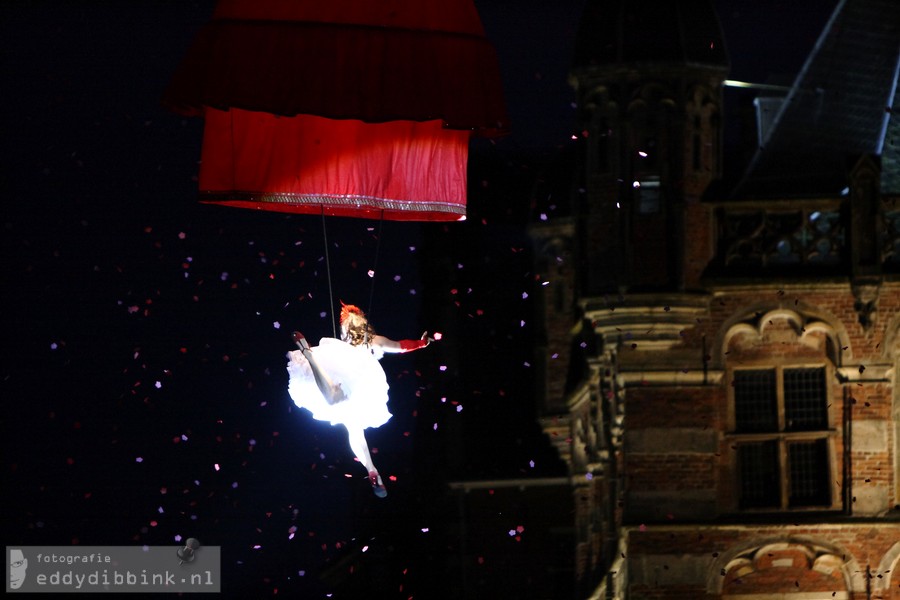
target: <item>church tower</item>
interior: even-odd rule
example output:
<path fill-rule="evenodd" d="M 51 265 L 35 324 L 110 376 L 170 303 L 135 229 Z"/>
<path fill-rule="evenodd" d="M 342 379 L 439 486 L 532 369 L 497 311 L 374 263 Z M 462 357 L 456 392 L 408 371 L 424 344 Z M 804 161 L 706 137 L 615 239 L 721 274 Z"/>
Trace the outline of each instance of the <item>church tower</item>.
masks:
<path fill-rule="evenodd" d="M 585 10 L 577 37 L 571 81 L 576 91 L 583 151 L 582 156 L 583 193 L 575 209 L 581 242 L 579 252 L 583 275 L 580 293 L 590 296 L 631 291 L 670 291 L 696 287 L 701 270 L 710 258 L 711 242 L 702 232 L 708 231 L 709 209 L 700 204 L 705 190 L 721 173 L 722 145 L 722 88 L 729 64 L 717 16 L 709 2 L 631 2 L 623 0 L 591 0 Z"/>

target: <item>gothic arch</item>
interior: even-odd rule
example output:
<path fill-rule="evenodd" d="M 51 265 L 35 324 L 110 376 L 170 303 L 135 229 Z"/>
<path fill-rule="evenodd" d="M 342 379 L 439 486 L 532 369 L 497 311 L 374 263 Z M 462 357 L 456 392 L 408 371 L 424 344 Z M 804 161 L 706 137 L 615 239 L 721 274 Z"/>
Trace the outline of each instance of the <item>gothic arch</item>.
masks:
<path fill-rule="evenodd" d="M 827 355 L 835 366 L 842 366 L 843 357 L 852 357 L 853 354 L 849 336 L 843 324 L 835 316 L 799 302 L 794 308 L 786 308 L 780 303 L 769 302 L 748 306 L 737 312 L 725 321 L 717 333 L 713 348 L 712 362 L 715 368 L 725 368 L 725 355 L 731 342 L 737 335 L 746 334 L 761 336 L 769 325 L 778 320 L 785 320 L 798 336 L 798 341 L 802 342 L 804 337 L 817 333 L 824 334 L 828 342 Z"/>
<path fill-rule="evenodd" d="M 896 360 L 900 360 L 900 313 L 898 313 L 886 324 L 882 353 L 885 358 Z"/>
<path fill-rule="evenodd" d="M 848 593 L 865 592 L 866 586 L 864 572 L 855 558 L 849 550 L 836 544 L 817 539 L 800 536 L 781 536 L 754 539 L 737 544 L 717 556 L 711 565 L 706 580 L 706 593 L 719 598 L 725 589 L 726 574 L 737 572 L 744 576 L 756 571 L 760 565 L 760 558 L 771 552 L 790 550 L 800 553 L 806 557 L 808 569 L 823 572 L 830 572 L 836 569 L 840 569 L 840 577 Z"/>
<path fill-rule="evenodd" d="M 886 325 L 882 351 L 883 355 L 891 365 L 888 372 L 888 377 L 892 383 L 893 394 L 891 412 L 893 434 L 894 470 L 894 504 L 900 503 L 900 313 L 898 313 Z M 894 580 L 900 580 L 900 576 Z"/>
<path fill-rule="evenodd" d="M 897 569 L 900 568 L 900 542 L 896 542 L 888 551 L 882 559 L 877 568 L 876 575 L 873 579 L 875 591 L 889 591 L 897 587 L 893 582 L 900 582 L 900 574 L 895 575 Z M 885 596 L 890 598 L 891 596 Z"/>

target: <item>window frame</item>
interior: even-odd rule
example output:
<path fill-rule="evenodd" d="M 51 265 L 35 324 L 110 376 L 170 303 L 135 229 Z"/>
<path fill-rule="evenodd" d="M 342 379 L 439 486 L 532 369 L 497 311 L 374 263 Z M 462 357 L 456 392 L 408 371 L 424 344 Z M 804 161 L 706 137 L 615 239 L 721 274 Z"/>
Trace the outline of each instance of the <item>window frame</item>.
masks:
<path fill-rule="evenodd" d="M 828 361 L 792 360 L 774 361 L 761 359 L 752 361 L 745 361 L 727 368 L 727 406 L 725 442 L 729 450 L 732 493 L 731 510 L 742 513 L 803 512 L 831 511 L 840 509 L 841 494 L 840 489 L 841 468 L 837 456 L 836 441 L 840 432 L 834 425 L 837 413 L 834 387 L 835 369 Z M 826 429 L 790 431 L 786 429 L 785 393 L 784 388 L 784 370 L 805 368 L 824 369 L 824 382 L 826 410 Z M 741 433 L 737 431 L 735 371 L 762 370 L 775 370 L 775 380 L 777 431 Z M 779 490 L 779 505 L 763 507 L 741 507 L 741 478 L 738 447 L 742 444 L 766 442 L 773 441 L 777 444 L 777 453 Z M 792 506 L 790 502 L 791 487 L 789 445 L 798 442 L 811 442 L 825 439 L 826 447 L 827 479 L 830 483 L 830 503 L 826 505 Z"/>

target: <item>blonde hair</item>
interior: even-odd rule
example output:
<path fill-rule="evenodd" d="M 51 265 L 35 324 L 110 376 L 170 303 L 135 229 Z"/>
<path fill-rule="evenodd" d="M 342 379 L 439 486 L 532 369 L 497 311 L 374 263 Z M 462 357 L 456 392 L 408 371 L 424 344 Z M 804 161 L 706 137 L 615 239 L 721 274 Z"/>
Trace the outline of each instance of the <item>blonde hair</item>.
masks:
<path fill-rule="evenodd" d="M 354 346 L 370 343 L 376 334 L 362 310 L 354 305 L 347 305 L 342 302 L 342 306 L 340 316 L 340 321 L 342 333 L 342 340 Z"/>

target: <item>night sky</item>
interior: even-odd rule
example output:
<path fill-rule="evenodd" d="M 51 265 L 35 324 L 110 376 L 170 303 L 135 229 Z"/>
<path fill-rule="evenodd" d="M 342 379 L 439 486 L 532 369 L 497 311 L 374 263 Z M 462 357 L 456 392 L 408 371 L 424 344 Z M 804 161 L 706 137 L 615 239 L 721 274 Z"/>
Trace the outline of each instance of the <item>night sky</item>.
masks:
<path fill-rule="evenodd" d="M 188 537 L 223 547 L 224 590 L 234 596 L 355 597 L 354 577 L 374 590 L 400 597 L 438 597 L 447 552 L 455 551 L 445 525 L 454 518 L 444 490 L 449 481 L 565 475 L 565 469 L 536 425 L 531 349 L 535 276 L 525 229 L 535 165 L 569 145 L 575 113 L 565 75 L 583 1 L 483 0 L 477 3 L 489 37 L 498 49 L 514 133 L 503 140 L 475 142 L 470 163 L 469 219 L 464 223 L 424 224 L 325 219 L 206 206 L 195 203 L 202 122 L 165 112 L 159 96 L 198 28 L 210 18 L 213 2 L 62 2 L 13 0 L 0 4 L 2 123 L 0 182 L 3 203 L 2 310 L 3 489 L 5 545 L 176 545 Z M 294 407 L 286 392 L 285 352 L 294 348 L 289 332 L 298 328 L 313 340 L 332 334 L 332 309 L 341 299 L 369 309 L 380 334 L 416 338 L 425 330 L 442 332 L 444 339 L 419 353 L 385 357 L 394 419 L 367 435 L 390 494 L 384 501 L 374 497 L 339 428 L 332 428 Z M 760 82 L 768 71 L 795 73 L 829 13 L 818 1 L 719 1 L 735 78 Z M 498 540 L 525 518 L 512 512 L 497 522 Z M 760 30 L 772 41 L 758 48 Z"/>

